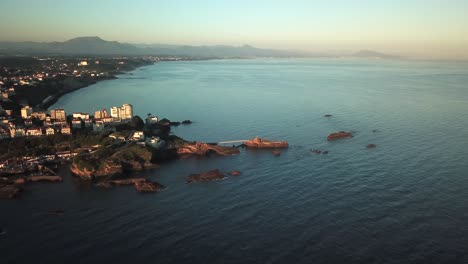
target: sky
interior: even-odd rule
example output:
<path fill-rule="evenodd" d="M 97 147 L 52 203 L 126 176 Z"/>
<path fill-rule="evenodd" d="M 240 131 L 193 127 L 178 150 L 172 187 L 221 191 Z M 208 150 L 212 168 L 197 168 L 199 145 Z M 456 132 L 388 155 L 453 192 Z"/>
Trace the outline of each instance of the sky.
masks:
<path fill-rule="evenodd" d="M 215 0 L 82 0 L 78 1 L 58 0 L 0 0 L 0 41 L 62 41 L 81 36 L 98 36 L 106 40 L 134 43 L 153 43 L 199 45 L 238 45 L 249 44 L 257 47 L 308 51 L 313 52 L 337 52 L 367 49 L 402 55 L 434 57 L 461 58 L 468 59 L 468 0 L 302 0 L 237 0 L 233 1 Z"/>

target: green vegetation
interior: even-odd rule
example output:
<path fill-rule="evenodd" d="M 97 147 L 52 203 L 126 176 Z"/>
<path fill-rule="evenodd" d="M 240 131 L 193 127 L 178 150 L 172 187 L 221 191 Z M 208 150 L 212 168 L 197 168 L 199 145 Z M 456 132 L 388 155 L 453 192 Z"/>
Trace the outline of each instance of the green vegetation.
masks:
<path fill-rule="evenodd" d="M 78 134 L 74 136 L 68 135 L 57 134 L 55 135 L 51 135 L 39 137 L 31 137 L 15 138 L 5 141 L 0 144 L 0 160 L 29 156 L 53 155 L 60 151 L 72 151 L 81 148 L 89 147 L 97 145 L 107 145 L 111 140 L 104 134 Z"/>

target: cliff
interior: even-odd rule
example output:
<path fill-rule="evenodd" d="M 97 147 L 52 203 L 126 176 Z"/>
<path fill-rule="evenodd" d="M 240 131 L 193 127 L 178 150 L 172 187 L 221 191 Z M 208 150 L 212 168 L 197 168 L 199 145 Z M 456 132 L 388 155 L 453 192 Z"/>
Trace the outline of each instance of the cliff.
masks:
<path fill-rule="evenodd" d="M 122 173 L 123 172 L 122 165 L 118 164 L 108 161 L 104 161 L 96 166 L 88 165 L 82 165 L 83 161 L 74 160 L 69 168 L 74 175 L 87 180 L 91 180 L 97 177 L 109 176 Z"/>
<path fill-rule="evenodd" d="M 151 163 L 152 155 L 151 151 L 144 147 L 134 145 L 130 145 L 119 149 L 116 152 L 112 151 L 108 153 L 95 153 L 95 155 L 75 157 L 72 162 L 70 168 L 73 174 L 83 179 L 92 179 L 96 177 L 100 177 L 109 176 L 117 174 L 121 174 L 126 171 L 133 171 L 156 167 L 157 165 Z"/>

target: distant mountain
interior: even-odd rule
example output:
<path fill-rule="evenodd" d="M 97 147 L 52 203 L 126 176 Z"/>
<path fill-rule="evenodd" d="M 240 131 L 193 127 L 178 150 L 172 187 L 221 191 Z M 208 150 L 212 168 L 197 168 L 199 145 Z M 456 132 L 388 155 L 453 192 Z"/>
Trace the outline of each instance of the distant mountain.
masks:
<path fill-rule="evenodd" d="M 308 55 L 301 52 L 284 50 L 262 49 L 248 45 L 238 46 L 217 45 L 211 46 L 200 46 L 178 45 L 152 44 L 148 45 L 142 44 L 134 44 L 138 47 L 140 47 L 153 54 L 184 56 L 199 57 L 303 57 Z"/>
<path fill-rule="evenodd" d="M 114 41 L 105 41 L 98 37 L 79 37 L 63 42 L 52 42 L 48 43 L 32 42 L 0 42 L 0 53 L 5 54 L 14 54 L 37 55 L 48 54 L 71 55 L 96 55 L 133 54 L 139 54 L 139 49 L 131 45 L 121 43 Z"/>
<path fill-rule="evenodd" d="M 390 55 L 370 50 L 362 50 L 355 53 L 351 56 L 353 57 L 364 58 L 370 58 L 387 59 L 391 59 L 398 58 L 398 56 Z"/>
<path fill-rule="evenodd" d="M 306 54 L 298 52 L 257 48 L 247 45 L 237 47 L 233 46 L 192 46 L 164 45 L 158 44 L 152 45 L 136 44 L 120 43 L 116 41 L 107 41 L 97 37 L 79 37 L 63 42 L 51 42 L 47 43 L 35 42 L 0 42 L 0 54 L 13 55 L 11 54 L 34 55 L 129 55 L 154 55 L 204 57 L 281 57 L 306 56 Z"/>

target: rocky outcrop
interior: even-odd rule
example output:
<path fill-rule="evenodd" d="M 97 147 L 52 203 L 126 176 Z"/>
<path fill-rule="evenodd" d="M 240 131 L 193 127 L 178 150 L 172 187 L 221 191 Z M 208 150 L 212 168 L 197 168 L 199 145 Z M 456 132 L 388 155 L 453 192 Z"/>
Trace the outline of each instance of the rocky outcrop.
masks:
<path fill-rule="evenodd" d="M 148 181 L 144 178 L 129 178 L 125 179 L 120 179 L 108 180 L 107 182 L 111 184 L 119 186 L 120 185 L 131 185 L 144 182 Z"/>
<path fill-rule="evenodd" d="M 328 117 L 326 118 L 331 117 L 334 115 L 329 114 L 325 114 L 324 117 Z"/>
<path fill-rule="evenodd" d="M 376 145 L 374 144 L 370 144 L 366 145 L 366 148 L 370 149 L 371 148 L 376 148 Z"/>
<path fill-rule="evenodd" d="M 181 123 L 186 125 L 194 123 L 190 120 L 185 120 L 181 122 Z"/>
<path fill-rule="evenodd" d="M 26 181 L 31 182 L 37 182 L 41 181 L 46 182 L 60 182 L 63 180 L 61 176 L 30 176 L 26 178 Z"/>
<path fill-rule="evenodd" d="M 206 182 L 211 181 L 224 179 L 225 176 L 220 170 L 216 169 L 217 170 L 212 170 L 204 173 L 196 174 L 192 174 L 187 177 L 187 183 L 200 182 Z"/>
<path fill-rule="evenodd" d="M 1 181 L 0 184 L 0 199 L 13 199 L 19 196 L 21 193 L 23 189 L 22 187 L 12 182 L 6 181 Z"/>
<path fill-rule="evenodd" d="M 246 146 L 252 148 L 287 148 L 289 145 L 287 141 L 272 141 L 264 139 L 257 137 L 256 137 L 251 140 L 247 140 L 245 143 Z"/>
<path fill-rule="evenodd" d="M 108 154 L 103 155 L 79 156 L 73 159 L 70 168 L 73 174 L 83 179 L 90 180 L 99 177 L 110 176 L 123 173 L 124 172 L 137 171 L 145 169 L 158 167 L 151 162 L 153 153 L 147 148 L 132 144 L 128 144 L 128 145 Z"/>
<path fill-rule="evenodd" d="M 133 185 L 135 189 L 139 192 L 157 192 L 165 188 L 166 187 L 156 182 L 153 182 L 148 180 L 144 178 L 126 178 L 124 179 L 115 179 L 105 180 L 100 182 L 96 184 L 96 186 L 101 187 L 108 189 L 113 187 L 114 186 L 126 186 Z"/>
<path fill-rule="evenodd" d="M 341 131 L 340 132 L 332 133 L 328 135 L 327 140 L 330 141 L 340 139 L 352 138 L 353 136 L 351 132 Z"/>
<path fill-rule="evenodd" d="M 122 165 L 104 161 L 101 165 L 95 166 L 85 166 L 81 165 L 75 161 L 73 161 L 70 167 L 71 172 L 82 179 L 87 180 L 91 180 L 97 177 L 109 176 L 122 173 L 123 172 Z"/>
<path fill-rule="evenodd" d="M 17 179 L 13 182 L 17 185 L 22 185 L 26 183 L 26 180 L 23 178 L 19 178 Z"/>
<path fill-rule="evenodd" d="M 156 182 L 146 181 L 142 181 L 144 182 L 135 182 L 134 185 L 135 189 L 139 192 L 157 192 L 165 188 L 166 187 Z"/>
<path fill-rule="evenodd" d="M 227 147 L 215 145 L 212 145 L 200 142 L 195 142 L 197 143 L 185 143 L 178 147 L 177 148 L 177 153 L 179 156 L 192 155 L 205 156 L 210 153 L 214 153 L 222 156 L 235 155 L 240 153 L 239 149 L 232 147 Z"/>
<path fill-rule="evenodd" d="M 330 153 L 326 150 L 313 149 L 310 151 L 316 154 L 326 154 Z"/>
<path fill-rule="evenodd" d="M 237 170 L 234 170 L 234 171 L 227 173 L 232 176 L 237 176 L 241 175 L 241 172 Z"/>

